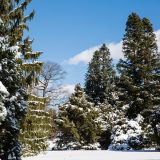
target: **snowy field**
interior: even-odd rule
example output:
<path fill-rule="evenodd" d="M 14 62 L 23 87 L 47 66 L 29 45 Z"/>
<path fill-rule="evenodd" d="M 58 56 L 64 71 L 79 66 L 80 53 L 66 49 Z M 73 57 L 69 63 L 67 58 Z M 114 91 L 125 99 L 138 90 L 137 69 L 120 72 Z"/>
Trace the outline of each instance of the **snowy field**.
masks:
<path fill-rule="evenodd" d="M 160 152 L 126 152 L 102 151 L 49 151 L 48 153 L 42 154 L 38 156 L 26 158 L 21 159 L 23 160 L 160 160 Z"/>

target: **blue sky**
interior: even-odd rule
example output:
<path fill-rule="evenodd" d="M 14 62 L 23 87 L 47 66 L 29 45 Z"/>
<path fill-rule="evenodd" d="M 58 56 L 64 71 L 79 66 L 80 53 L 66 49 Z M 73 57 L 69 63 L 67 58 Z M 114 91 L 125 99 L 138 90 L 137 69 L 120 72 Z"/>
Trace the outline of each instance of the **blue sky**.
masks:
<path fill-rule="evenodd" d="M 30 28 L 30 32 L 29 33 L 30 37 L 34 39 L 34 43 L 33 46 L 34 50 L 39 50 L 45 52 L 40 60 L 47 61 L 52 61 L 61 64 L 68 73 L 65 80 L 64 79 L 64 84 L 68 84 L 72 85 L 79 82 L 83 84 L 84 80 L 84 76 L 87 70 L 87 63 L 91 56 L 93 51 L 103 43 L 105 43 L 111 46 L 111 48 L 114 60 L 117 61 L 121 56 L 120 46 L 120 42 L 123 36 L 125 28 L 125 24 L 128 16 L 131 12 L 136 12 L 142 17 L 146 17 L 150 19 L 153 25 L 155 31 L 160 30 L 160 14 L 159 10 L 160 6 L 160 0 L 34 0 L 30 5 L 29 10 L 35 9 L 36 15 L 32 22 L 29 24 Z M 80 55 L 78 57 L 75 55 Z"/>

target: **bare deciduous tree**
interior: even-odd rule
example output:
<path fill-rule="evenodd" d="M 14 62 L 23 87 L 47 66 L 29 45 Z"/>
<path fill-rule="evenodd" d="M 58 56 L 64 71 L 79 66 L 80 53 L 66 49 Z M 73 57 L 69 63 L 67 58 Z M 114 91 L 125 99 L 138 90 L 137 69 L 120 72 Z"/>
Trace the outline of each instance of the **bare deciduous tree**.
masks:
<path fill-rule="evenodd" d="M 60 97 L 61 91 L 62 93 L 61 86 L 62 81 L 64 78 L 66 73 L 59 64 L 58 64 L 54 62 L 48 62 L 44 63 L 41 73 L 39 75 L 39 84 L 37 88 L 36 86 L 36 91 L 40 96 L 44 97 L 48 97 L 50 100 L 50 104 L 48 105 L 55 105 L 55 103 Z"/>

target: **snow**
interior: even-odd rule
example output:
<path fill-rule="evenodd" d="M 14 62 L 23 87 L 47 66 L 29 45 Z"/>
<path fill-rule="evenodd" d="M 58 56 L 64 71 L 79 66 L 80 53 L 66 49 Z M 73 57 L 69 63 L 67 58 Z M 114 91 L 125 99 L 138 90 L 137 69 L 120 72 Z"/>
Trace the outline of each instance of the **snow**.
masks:
<path fill-rule="evenodd" d="M 34 157 L 22 158 L 22 160 L 59 160 L 159 160 L 160 158 L 160 152 L 125 152 L 107 151 L 49 151 L 47 152 Z"/>
<path fill-rule="evenodd" d="M 8 37 L 7 36 L 5 37 L 0 37 L 0 45 L 1 51 L 6 51 L 7 50 L 9 45 L 6 43 L 8 41 Z"/>
<path fill-rule="evenodd" d="M 143 138 L 143 131 L 140 125 L 137 121 L 139 120 L 140 121 L 142 120 L 142 116 L 138 115 L 138 117 L 134 120 L 123 119 L 123 124 L 121 125 L 115 125 L 112 130 L 112 134 L 111 139 L 112 141 L 110 146 L 109 147 L 110 150 L 133 150 L 138 147 L 139 145 L 140 147 L 142 136 Z M 133 148 L 134 146 L 135 148 Z"/>
<path fill-rule="evenodd" d="M 4 120 L 7 114 L 7 111 L 5 107 L 3 106 L 2 105 L 0 101 L 0 124 L 1 126 L 1 121 L 5 121 Z"/>
<path fill-rule="evenodd" d="M 7 111 L 5 107 L 4 106 L 3 102 L 2 101 L 5 96 L 9 94 L 7 90 L 4 85 L 3 85 L 1 81 L 0 82 L 0 126 L 1 124 L 1 120 L 2 122 L 5 118 L 7 114 Z"/>
<path fill-rule="evenodd" d="M 3 85 L 1 81 L 0 82 L 0 92 L 6 95 L 8 95 L 9 94 L 7 90 L 4 85 Z"/>

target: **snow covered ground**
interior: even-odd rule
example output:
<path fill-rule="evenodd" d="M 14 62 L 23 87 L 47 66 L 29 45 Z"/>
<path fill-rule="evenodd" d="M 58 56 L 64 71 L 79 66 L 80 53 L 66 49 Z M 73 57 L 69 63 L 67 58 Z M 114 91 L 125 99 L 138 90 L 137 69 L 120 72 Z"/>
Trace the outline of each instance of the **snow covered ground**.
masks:
<path fill-rule="evenodd" d="M 43 154 L 40 154 L 39 156 L 24 158 L 21 160 L 160 160 L 160 152 L 125 152 L 107 151 L 50 151 Z"/>

